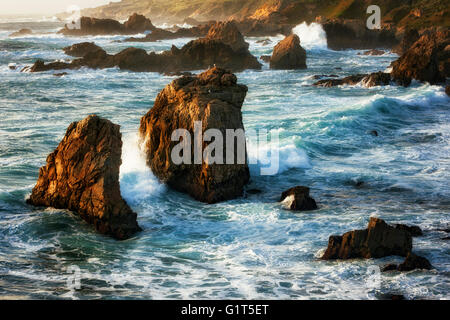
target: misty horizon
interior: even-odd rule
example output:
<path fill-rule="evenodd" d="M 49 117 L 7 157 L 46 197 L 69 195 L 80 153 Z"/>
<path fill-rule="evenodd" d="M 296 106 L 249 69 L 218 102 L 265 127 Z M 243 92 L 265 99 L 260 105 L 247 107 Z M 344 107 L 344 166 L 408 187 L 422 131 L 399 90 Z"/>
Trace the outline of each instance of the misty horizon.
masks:
<path fill-rule="evenodd" d="M 118 2 L 121 0 L 61 0 L 56 2 L 52 0 L 42 0 L 38 2 L 31 0 L 15 0 L 17 1 L 6 3 L 8 2 L 0 2 L 0 16 L 28 16 L 47 15 L 51 15 L 65 12 L 67 8 L 73 5 L 77 5 L 82 9 L 98 7 L 112 2 Z"/>

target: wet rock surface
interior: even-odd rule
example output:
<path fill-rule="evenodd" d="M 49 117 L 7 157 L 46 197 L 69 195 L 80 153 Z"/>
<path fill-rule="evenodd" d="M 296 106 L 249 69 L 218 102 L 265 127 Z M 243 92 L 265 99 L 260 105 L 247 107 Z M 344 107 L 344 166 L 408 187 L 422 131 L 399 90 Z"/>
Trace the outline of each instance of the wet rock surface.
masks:
<path fill-rule="evenodd" d="M 293 34 L 280 41 L 274 48 L 272 56 L 270 60 L 270 69 L 307 69 L 306 60 L 306 50 L 303 49 L 300 44 L 300 39 L 297 35 Z"/>

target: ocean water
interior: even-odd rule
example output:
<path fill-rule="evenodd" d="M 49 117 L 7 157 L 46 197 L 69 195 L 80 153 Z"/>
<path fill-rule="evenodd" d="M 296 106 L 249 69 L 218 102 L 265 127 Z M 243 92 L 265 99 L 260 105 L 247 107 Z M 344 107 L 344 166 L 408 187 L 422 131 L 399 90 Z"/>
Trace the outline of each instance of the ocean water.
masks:
<path fill-rule="evenodd" d="M 263 193 L 213 205 L 202 204 L 159 183 L 146 166 L 136 140 L 140 119 L 152 106 L 157 93 L 174 78 L 153 73 L 133 73 L 116 69 L 68 71 L 67 76 L 55 77 L 52 72 L 33 74 L 18 71 L 38 58 L 46 60 L 71 59 L 60 50 L 65 46 L 82 41 L 94 41 L 112 54 L 132 45 L 154 51 L 170 49 L 172 43 L 181 46 L 191 39 L 134 44 L 113 42 L 124 38 L 119 36 L 80 38 L 66 38 L 53 34 L 35 35 L 8 40 L 8 33 L 27 26 L 40 32 L 55 32 L 61 23 L 50 21 L 20 23 L 15 21 L 0 24 L 0 298 L 54 299 L 376 299 L 387 293 L 400 293 L 411 299 L 450 299 L 450 243 L 441 239 L 449 235 L 437 229 L 448 228 L 450 221 L 450 101 L 442 87 L 416 83 L 409 88 L 390 86 L 367 89 L 361 86 L 329 88 L 311 87 L 316 74 L 335 74 L 340 76 L 385 70 L 397 56 L 389 53 L 379 57 L 362 56 L 353 50 L 338 52 L 327 50 L 325 35 L 319 26 L 300 25 L 296 29 L 308 54 L 308 70 L 292 71 L 271 71 L 266 63 L 261 71 L 247 71 L 237 74 L 240 83 L 248 85 L 249 90 L 243 109 L 245 129 L 277 130 L 280 144 L 271 146 L 280 152 L 280 169 L 276 175 L 260 176 L 258 165 L 251 167 L 252 179 L 250 187 L 260 189 Z M 62 210 L 33 208 L 25 204 L 47 155 L 55 149 L 71 122 L 80 120 L 93 112 L 121 125 L 124 143 L 121 172 L 121 193 L 138 215 L 138 222 L 144 230 L 133 238 L 120 242 L 98 234 L 75 214 Z M 414 238 L 413 251 L 429 259 L 436 270 L 379 274 L 376 268 L 387 263 L 403 261 L 399 256 L 373 260 L 322 261 L 317 258 L 327 245 L 329 236 L 358 228 L 365 228 L 370 216 L 378 216 L 389 222 L 419 225 L 425 232 L 423 237 Z M 304 213 L 285 211 L 278 202 L 281 192 L 295 185 L 309 185 L 320 210 Z M 257 42 L 260 38 L 248 38 L 251 52 L 257 56 L 269 54 L 281 36 L 270 38 L 272 44 L 265 46 Z M 256 145 L 249 144 L 249 156 L 256 156 Z M 10 70 L 8 64 L 18 65 L 17 70 Z M 378 138 L 369 133 L 373 130 L 378 130 Z M 79 279 L 80 289 L 73 288 Z"/>

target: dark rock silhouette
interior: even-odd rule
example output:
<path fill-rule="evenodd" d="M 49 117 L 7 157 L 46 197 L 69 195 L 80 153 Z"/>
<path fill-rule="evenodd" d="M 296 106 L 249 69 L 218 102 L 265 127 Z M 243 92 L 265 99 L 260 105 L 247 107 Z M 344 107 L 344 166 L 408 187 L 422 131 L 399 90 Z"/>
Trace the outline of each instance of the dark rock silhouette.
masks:
<path fill-rule="evenodd" d="M 87 54 L 93 52 L 95 52 L 102 49 L 94 43 L 92 42 L 85 42 L 81 43 L 75 44 L 74 45 L 63 48 L 63 51 L 68 55 L 75 57 L 83 57 Z"/>
<path fill-rule="evenodd" d="M 310 197 L 309 192 L 310 194 L 310 188 L 302 186 L 298 186 L 290 189 L 282 193 L 280 200 L 280 202 L 285 202 L 288 209 L 295 211 L 308 211 L 317 209 L 317 205 L 314 199 Z"/>

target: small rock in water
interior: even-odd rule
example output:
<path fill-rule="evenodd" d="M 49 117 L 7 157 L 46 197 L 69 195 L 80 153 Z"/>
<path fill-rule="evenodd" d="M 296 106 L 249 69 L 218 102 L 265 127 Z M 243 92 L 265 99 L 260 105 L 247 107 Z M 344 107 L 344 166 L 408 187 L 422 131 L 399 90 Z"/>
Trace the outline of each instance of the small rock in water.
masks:
<path fill-rule="evenodd" d="M 11 64 L 8 65 L 8 68 L 11 70 L 16 70 L 17 69 L 17 65 L 11 63 Z"/>
<path fill-rule="evenodd" d="M 433 267 L 427 259 L 423 257 L 416 255 L 412 253 L 409 253 L 406 258 L 404 262 L 398 266 L 398 270 L 401 271 L 409 271 L 417 269 L 431 270 Z"/>
<path fill-rule="evenodd" d="M 370 50 L 369 50 L 362 53 L 362 55 L 363 55 L 377 56 L 382 55 L 386 53 L 382 50 L 374 49 Z M 358 55 L 361 55 L 361 53 L 358 53 Z"/>
<path fill-rule="evenodd" d="M 270 68 L 273 69 L 283 70 L 298 69 L 307 69 L 306 60 L 306 53 L 305 49 L 300 46 L 300 40 L 298 36 L 293 34 L 280 41 L 274 48 L 272 57 L 270 61 Z"/>
<path fill-rule="evenodd" d="M 377 218 L 371 217 L 367 229 L 350 231 L 345 233 L 341 236 L 330 236 L 328 246 L 321 259 L 327 260 L 334 259 L 369 258 L 379 258 L 392 255 L 407 256 L 412 249 L 412 237 L 410 233 L 404 230 L 398 229 L 389 225 L 384 220 Z"/>
<path fill-rule="evenodd" d="M 309 196 L 310 188 L 302 186 L 297 186 L 286 191 L 282 193 L 280 200 L 284 207 L 290 210 L 299 211 L 309 211 L 317 209 L 317 205 L 314 199 Z"/>
<path fill-rule="evenodd" d="M 65 72 L 61 72 L 63 73 L 56 73 L 52 75 L 56 77 L 61 77 L 66 75 L 69 73 Z"/>
<path fill-rule="evenodd" d="M 378 136 L 379 136 L 378 132 L 375 130 L 373 130 L 369 133 L 372 135 L 377 137 Z"/>
<path fill-rule="evenodd" d="M 450 96 L 450 85 L 447 85 L 445 89 L 446 94 L 449 96 Z"/>
<path fill-rule="evenodd" d="M 381 270 L 383 272 L 392 271 L 396 271 L 398 267 L 398 265 L 396 264 L 387 264 L 389 265 L 385 265 Z"/>

